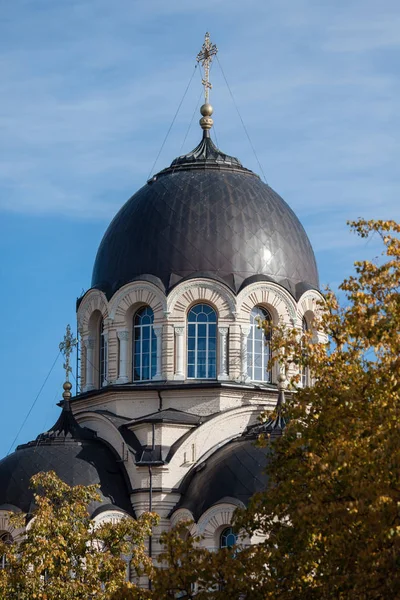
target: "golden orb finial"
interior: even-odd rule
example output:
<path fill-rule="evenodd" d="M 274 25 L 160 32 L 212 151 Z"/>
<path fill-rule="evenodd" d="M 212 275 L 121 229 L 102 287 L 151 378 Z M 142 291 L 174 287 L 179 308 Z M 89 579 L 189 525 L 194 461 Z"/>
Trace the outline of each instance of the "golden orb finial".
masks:
<path fill-rule="evenodd" d="M 69 381 L 65 381 L 63 385 L 64 392 L 62 394 L 64 401 L 69 401 L 71 398 L 71 393 L 72 385 Z"/>
<path fill-rule="evenodd" d="M 213 108 L 210 103 L 206 103 L 201 106 L 200 111 L 202 115 L 202 117 L 199 122 L 203 130 L 210 130 L 213 124 L 213 120 L 211 116 L 213 112 Z"/>

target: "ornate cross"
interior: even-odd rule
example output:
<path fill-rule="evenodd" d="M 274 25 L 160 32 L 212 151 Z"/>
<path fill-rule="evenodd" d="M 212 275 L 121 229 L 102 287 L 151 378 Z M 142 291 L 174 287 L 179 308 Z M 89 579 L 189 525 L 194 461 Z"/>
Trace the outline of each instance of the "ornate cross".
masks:
<path fill-rule="evenodd" d="M 66 332 L 63 341 L 59 344 L 59 348 L 65 358 L 65 363 L 64 361 L 63 367 L 66 372 L 66 381 L 69 381 L 69 373 L 73 371 L 70 365 L 70 356 L 73 351 L 74 347 L 76 347 L 78 342 L 76 337 L 75 339 L 72 334 L 70 325 L 67 325 Z"/>
<path fill-rule="evenodd" d="M 196 58 L 197 62 L 201 62 L 204 69 L 204 78 L 202 79 L 202 83 L 204 87 L 205 104 L 209 104 L 209 90 L 212 86 L 209 80 L 209 73 L 210 67 L 213 57 L 217 55 L 218 50 L 215 44 L 211 43 L 208 31 L 205 35 L 205 40 L 202 46 L 201 50 L 198 54 Z"/>

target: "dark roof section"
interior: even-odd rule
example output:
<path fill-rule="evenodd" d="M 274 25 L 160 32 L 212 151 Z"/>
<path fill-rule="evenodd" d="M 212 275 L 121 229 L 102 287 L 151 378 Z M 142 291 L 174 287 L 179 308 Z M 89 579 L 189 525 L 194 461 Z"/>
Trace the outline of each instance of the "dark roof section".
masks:
<path fill-rule="evenodd" d="M 241 163 L 237 158 L 227 155 L 219 150 L 212 141 L 208 131 L 204 131 L 202 140 L 194 150 L 187 154 L 177 158 L 172 162 L 170 167 L 160 172 L 156 177 L 176 170 L 205 168 L 218 169 L 228 168 L 229 169 L 235 169 L 252 174 L 252 172 L 244 168 Z"/>
<path fill-rule="evenodd" d="M 195 426 L 200 424 L 205 420 L 204 417 L 176 409 L 170 408 L 152 413 L 125 423 L 124 426 L 134 425 L 141 423 L 171 423 Z"/>
<path fill-rule="evenodd" d="M 281 436 L 286 426 L 286 420 L 284 414 L 285 393 L 283 389 L 280 389 L 278 393 L 277 403 L 274 411 L 266 421 L 249 427 L 247 430 L 246 435 L 255 439 L 262 435 L 270 437 L 272 440 Z"/>
<path fill-rule="evenodd" d="M 184 480 L 180 490 L 183 495 L 179 508 L 186 508 L 191 511 L 196 521 L 206 510 L 226 497 L 233 497 L 245 505 L 253 494 L 266 488 L 268 479 L 264 471 L 267 464 L 269 449 L 256 447 L 253 440 L 241 437 L 228 443 L 213 454 L 203 463 L 194 468 Z"/>
<path fill-rule="evenodd" d="M 68 485 L 85 485 L 98 484 L 101 501 L 92 503 L 89 507 L 90 514 L 102 504 L 111 504 L 133 514 L 128 492 L 123 473 L 111 449 L 95 437 L 95 432 L 78 424 L 70 408 L 69 401 L 64 399 L 62 413 L 54 426 L 47 432 L 39 435 L 36 440 L 19 446 L 12 454 L 0 461 L 0 505 L 13 505 L 27 513 L 32 512 L 34 505 L 33 490 L 29 488 L 30 479 L 35 474 L 52 470 Z"/>
<path fill-rule="evenodd" d="M 99 247 L 93 271 L 92 287 L 103 290 L 109 298 L 122 286 L 134 280 L 151 277 L 168 291 L 182 279 L 204 274 L 228 285 L 234 292 L 238 292 L 243 283 L 251 277 L 262 275 L 282 285 L 298 298 L 305 289 L 318 288 L 318 275 L 314 254 L 306 233 L 295 214 L 282 198 L 256 175 L 242 166 L 238 160 L 219 151 L 206 136 L 192 152 L 175 160 L 170 167 L 156 175 L 125 204 L 114 218 L 107 230 Z"/>
<path fill-rule="evenodd" d="M 83 392 L 72 398 L 72 402 L 88 397 L 108 394 L 111 390 L 118 390 L 119 393 L 130 393 L 134 390 L 165 391 L 170 390 L 211 389 L 226 388 L 243 391 L 256 390 L 259 392 L 276 391 L 278 385 L 271 383 L 252 382 L 246 383 L 242 383 L 230 381 L 206 380 L 196 380 L 190 379 L 183 381 L 166 380 L 158 381 L 151 381 L 145 382 L 137 381 L 125 384 L 111 384 L 100 389 L 95 389 L 87 392 Z"/>
<path fill-rule="evenodd" d="M 96 438 L 96 432 L 88 428 L 79 425 L 74 416 L 71 409 L 69 400 L 64 400 L 62 403 L 62 410 L 58 419 L 54 425 L 46 432 L 39 434 L 36 439 L 36 442 L 30 442 L 25 445 L 18 446 L 16 450 L 32 445 L 36 446 L 40 443 L 53 443 L 69 441 L 92 440 Z"/>

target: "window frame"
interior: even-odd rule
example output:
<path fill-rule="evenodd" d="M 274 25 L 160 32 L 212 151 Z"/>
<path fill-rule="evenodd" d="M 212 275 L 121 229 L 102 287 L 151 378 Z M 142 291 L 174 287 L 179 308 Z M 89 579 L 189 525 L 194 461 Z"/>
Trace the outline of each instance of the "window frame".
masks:
<path fill-rule="evenodd" d="M 108 383 L 107 377 L 108 373 L 108 343 L 106 340 L 104 328 L 104 320 L 102 317 L 99 324 L 99 352 L 98 359 L 99 387 L 102 387 Z"/>
<path fill-rule="evenodd" d="M 191 306 L 187 313 L 186 358 L 186 373 L 187 379 L 194 380 L 217 380 L 217 351 L 218 337 L 217 333 L 218 323 L 218 314 L 214 307 L 204 302 L 198 302 Z M 205 352 L 205 376 L 199 376 L 199 370 L 202 366 L 199 362 L 199 352 Z M 194 310 L 199 307 L 207 307 L 209 310 L 208 315 L 205 311 L 197 313 L 195 321 L 190 321 L 190 317 Z M 208 318 L 214 316 L 215 320 L 198 321 L 197 317 L 201 314 L 206 314 Z M 199 339 L 205 338 L 205 350 L 199 349 Z M 205 326 L 206 336 L 199 336 L 199 326 Z M 190 362 L 190 352 L 194 352 L 194 362 Z M 190 348 L 190 344 L 189 339 L 194 339 L 194 348 Z M 210 341 L 214 340 L 214 350 L 210 349 Z M 214 335 L 210 334 L 210 329 L 213 325 L 215 329 Z M 194 366 L 194 374 L 190 375 L 190 368 Z M 190 335 L 192 326 L 194 329 L 194 336 Z M 212 364 L 212 355 L 214 355 L 214 360 Z M 209 375 L 211 367 L 212 371 L 211 375 Z"/>
<path fill-rule="evenodd" d="M 263 306 L 259 305 L 255 305 L 250 312 L 250 330 L 247 339 L 247 345 L 246 349 L 247 355 L 247 375 L 251 381 L 258 383 L 272 383 L 272 368 L 268 368 L 268 363 L 271 357 L 271 348 L 270 350 L 271 334 L 265 337 L 265 332 L 260 328 L 259 328 L 256 320 L 259 316 L 263 321 L 268 320 L 272 325 L 273 321 L 271 312 Z M 255 352 L 256 341 L 258 342 L 263 341 L 261 352 L 261 357 L 262 363 L 261 365 L 262 379 L 256 379 L 255 374 L 255 370 L 260 367 L 255 364 L 254 356 L 259 353 Z M 256 338 L 256 330 L 260 331 L 262 336 L 261 340 Z M 263 316 L 257 315 L 253 315 L 255 311 L 263 312 Z M 251 351 L 249 351 L 249 341 L 251 344 Z"/>
<path fill-rule="evenodd" d="M 150 305 L 142 305 L 134 313 L 132 317 L 132 381 L 137 382 L 152 381 L 157 371 L 157 337 L 154 331 L 154 312 Z M 145 316 L 150 316 L 152 322 L 141 324 L 136 324 L 136 320 L 139 315 L 141 319 Z M 149 341 L 149 351 L 143 351 L 143 341 Z M 148 354 L 148 365 L 143 365 L 143 357 Z M 143 370 L 148 368 L 149 372 L 149 377 L 143 377 Z M 143 335 L 146 329 L 149 329 L 148 339 Z M 140 350 L 136 351 L 136 342 L 140 341 Z M 139 356 L 139 366 L 136 365 L 136 360 Z M 136 372 L 140 374 L 136 378 Z M 140 336 L 137 337 L 138 332 L 140 332 Z M 141 314 L 146 312 L 151 314 Z"/>
<path fill-rule="evenodd" d="M 219 548 L 222 549 L 228 549 L 232 548 L 237 544 L 238 538 L 237 534 L 234 531 L 232 526 L 226 526 L 221 532 L 219 536 Z M 228 544 L 228 542 L 226 542 L 223 546 L 223 542 L 222 540 L 224 536 L 227 540 L 230 536 L 234 536 L 235 540 L 233 544 Z"/>

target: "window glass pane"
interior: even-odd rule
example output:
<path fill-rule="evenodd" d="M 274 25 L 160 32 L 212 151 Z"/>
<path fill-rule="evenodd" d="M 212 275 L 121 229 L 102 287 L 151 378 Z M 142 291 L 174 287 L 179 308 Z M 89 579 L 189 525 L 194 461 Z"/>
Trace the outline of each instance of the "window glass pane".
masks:
<path fill-rule="evenodd" d="M 157 339 L 153 330 L 154 313 L 150 307 L 146 306 L 138 310 L 134 317 L 133 367 L 134 375 L 134 380 L 149 380 L 155 374 L 156 370 Z"/>
<path fill-rule="evenodd" d="M 191 337 L 195 337 L 196 333 L 196 328 L 194 324 L 189 324 L 188 329 L 188 336 Z"/>
<path fill-rule="evenodd" d="M 194 364 L 189 364 L 188 367 L 188 377 L 190 378 L 194 378 L 195 376 L 195 368 Z"/>
<path fill-rule="evenodd" d="M 252 337 L 251 333 L 250 333 L 247 339 L 247 348 L 248 352 L 252 353 Z"/>
<path fill-rule="evenodd" d="M 254 354 L 253 357 L 253 364 L 258 367 L 262 367 L 263 365 L 263 355 L 261 354 Z"/>
<path fill-rule="evenodd" d="M 261 307 L 254 307 L 251 313 L 250 318 L 251 328 L 247 343 L 247 355 L 248 375 L 255 381 L 270 381 L 270 375 L 266 370 L 269 358 L 269 345 L 267 341 L 271 336 L 266 337 L 264 330 L 258 327 L 259 319 L 263 320 L 271 320 L 271 317 L 267 310 Z"/>
<path fill-rule="evenodd" d="M 204 323 L 208 321 L 207 315 L 203 313 L 202 313 L 198 315 L 197 320 L 198 323 Z"/>
<path fill-rule="evenodd" d="M 216 324 L 210 324 L 208 328 L 209 335 L 213 337 L 216 337 Z"/>
<path fill-rule="evenodd" d="M 265 339 L 264 330 L 255 326 L 254 327 L 254 335 L 255 339 L 259 340 L 263 340 Z"/>
<path fill-rule="evenodd" d="M 211 378 L 215 378 L 216 376 L 216 362 L 215 357 L 211 357 L 209 358 L 208 369 L 208 377 Z"/>
<path fill-rule="evenodd" d="M 220 548 L 230 548 L 235 545 L 237 541 L 237 537 L 232 528 L 230 527 L 224 530 L 221 534 L 220 539 Z"/>
<path fill-rule="evenodd" d="M 257 353 L 262 353 L 265 346 L 264 341 L 265 340 L 259 340 L 257 338 L 254 342 L 254 352 Z"/>
<path fill-rule="evenodd" d="M 255 367 L 254 370 L 254 380 L 257 381 L 262 381 L 262 368 L 260 367 Z"/>
<path fill-rule="evenodd" d="M 207 328 L 206 324 L 199 324 L 198 327 L 198 336 L 200 337 L 204 337 L 205 339 L 206 335 Z"/>
<path fill-rule="evenodd" d="M 189 312 L 188 317 L 188 321 L 191 322 L 196 322 L 197 320 L 197 309 L 198 307 L 194 306 Z"/>

